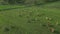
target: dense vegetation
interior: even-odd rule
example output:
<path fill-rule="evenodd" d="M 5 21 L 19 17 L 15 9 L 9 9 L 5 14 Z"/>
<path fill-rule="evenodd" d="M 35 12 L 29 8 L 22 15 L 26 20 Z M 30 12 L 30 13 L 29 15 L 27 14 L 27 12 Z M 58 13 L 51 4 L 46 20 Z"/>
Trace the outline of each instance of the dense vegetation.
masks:
<path fill-rule="evenodd" d="M 1 2 L 0 3 L 3 4 L 20 4 L 27 5 L 25 4 L 34 5 L 38 5 L 50 2 L 60 1 L 58 0 L 0 0 Z"/>

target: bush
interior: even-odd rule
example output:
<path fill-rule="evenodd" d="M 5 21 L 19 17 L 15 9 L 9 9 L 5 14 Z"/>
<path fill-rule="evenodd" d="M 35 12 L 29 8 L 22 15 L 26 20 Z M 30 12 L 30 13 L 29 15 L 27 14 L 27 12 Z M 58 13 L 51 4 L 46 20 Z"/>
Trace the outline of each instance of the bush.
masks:
<path fill-rule="evenodd" d="M 5 26 L 5 30 L 4 28 L 5 32 L 11 31 L 10 30 L 10 29 L 6 27 Z"/>

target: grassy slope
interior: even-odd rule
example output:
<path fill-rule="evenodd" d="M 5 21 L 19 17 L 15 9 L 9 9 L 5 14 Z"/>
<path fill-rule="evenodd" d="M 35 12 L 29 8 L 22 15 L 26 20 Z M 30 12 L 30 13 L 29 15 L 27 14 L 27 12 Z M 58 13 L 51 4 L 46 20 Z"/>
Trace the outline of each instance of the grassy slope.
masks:
<path fill-rule="evenodd" d="M 23 8 L 25 6 L 15 5 L 0 5 L 0 11 L 10 10 L 14 9 Z"/>
<path fill-rule="evenodd" d="M 42 26 L 43 24 L 47 24 L 47 20 L 45 18 L 47 16 L 53 19 L 53 20 L 51 21 L 51 24 L 55 25 L 55 23 L 58 20 L 60 24 L 60 11 L 59 8 L 53 7 L 52 6 L 60 5 L 58 4 L 59 2 L 53 3 L 53 4 L 48 4 L 42 7 L 36 7 L 35 5 L 34 7 L 26 7 L 26 8 L 14 9 L 14 10 L 7 10 L 7 11 L 2 11 L 0 12 L 0 34 L 54 34 L 54 33 L 51 33 L 47 27 Z M 60 25 L 59 26 L 55 26 L 55 29 L 60 32 Z M 5 27 L 9 28 L 9 31 L 5 31 Z M 40 16 L 37 16 L 37 15 L 40 15 Z M 34 21 L 36 19 L 36 21 Z M 13 28 L 12 26 L 14 26 Z M 59 34 L 58 32 L 57 34 Z M 31 19 L 33 19 L 31 20 Z M 57 4 L 56 3 L 57 3 Z M 33 21 L 32 20 L 33 20 Z M 31 21 L 31 22 L 30 21 Z"/>

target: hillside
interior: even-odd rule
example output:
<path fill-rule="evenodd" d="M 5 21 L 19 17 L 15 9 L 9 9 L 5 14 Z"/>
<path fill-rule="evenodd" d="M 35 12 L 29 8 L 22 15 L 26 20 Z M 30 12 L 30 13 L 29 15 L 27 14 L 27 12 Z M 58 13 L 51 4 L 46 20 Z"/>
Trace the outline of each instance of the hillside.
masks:
<path fill-rule="evenodd" d="M 3 6 L 5 5 L 1 6 L 0 7 L 0 11 L 1 9 L 0 14 L 0 34 L 60 34 L 60 0 L 59 2 L 55 2 L 53 3 L 47 4 L 40 6 L 33 6 L 29 7 L 17 5 L 12 6 L 11 4 L 11 6 L 9 5 Z M 46 17 L 48 17 L 52 19 L 53 20 L 49 21 L 53 26 L 53 27 L 56 31 L 54 33 L 50 32 L 46 25 L 47 25 L 48 20 L 46 20 Z M 57 26 L 55 25 L 58 20 L 58 25 Z M 12 9 L 12 8 L 16 8 L 17 9 Z M 10 10 L 7 10 L 8 9 Z"/>

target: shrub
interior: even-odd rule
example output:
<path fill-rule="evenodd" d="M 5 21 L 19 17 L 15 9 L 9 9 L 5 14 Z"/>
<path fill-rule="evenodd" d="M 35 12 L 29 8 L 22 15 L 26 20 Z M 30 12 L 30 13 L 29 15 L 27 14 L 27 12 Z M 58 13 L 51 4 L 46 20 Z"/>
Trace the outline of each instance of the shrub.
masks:
<path fill-rule="evenodd" d="M 6 27 L 3 29 L 7 32 L 11 30 L 10 29 Z"/>

